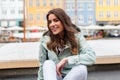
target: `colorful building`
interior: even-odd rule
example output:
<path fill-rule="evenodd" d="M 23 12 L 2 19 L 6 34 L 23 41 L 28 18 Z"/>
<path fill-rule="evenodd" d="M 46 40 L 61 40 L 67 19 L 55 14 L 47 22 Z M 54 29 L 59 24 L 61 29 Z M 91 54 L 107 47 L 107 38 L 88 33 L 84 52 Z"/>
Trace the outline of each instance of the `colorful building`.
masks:
<path fill-rule="evenodd" d="M 26 5 L 25 3 L 26 7 L 26 23 L 27 27 L 35 26 L 39 26 L 42 27 L 47 26 L 46 21 L 46 15 L 49 10 L 53 8 L 59 7 L 62 8 L 63 6 L 62 0 L 25 0 L 26 2 L 25 1 Z"/>
<path fill-rule="evenodd" d="M 0 26 L 6 27 L 15 26 L 22 26 L 23 18 L 23 0 L 0 0 Z"/>
<path fill-rule="evenodd" d="M 95 0 L 65 0 L 64 3 L 65 7 L 64 7 L 66 11 L 71 18 L 71 19 L 73 22 L 75 24 L 79 26 L 84 26 L 96 24 L 96 20 L 95 16 L 96 18 L 95 13 Z"/>
<path fill-rule="evenodd" d="M 97 24 L 101 25 L 110 24 L 114 24 L 115 25 L 120 24 L 120 0 L 96 0 L 96 18 Z"/>
<path fill-rule="evenodd" d="M 25 8 L 25 15 L 26 25 L 27 27 L 32 26 L 46 26 L 46 15 L 49 10 L 53 8 L 59 7 L 65 9 L 65 10 L 70 17 L 73 23 L 79 26 L 84 26 L 96 24 L 103 24 L 101 25 L 110 24 L 116 24 L 114 25 L 120 24 L 120 0 L 25 0 L 25 7 L 24 5 L 24 1 L 22 0 L 0 0 L 0 26 L 6 26 L 4 27 L 15 26 L 22 26 L 23 24 L 24 16 L 23 18 L 24 10 Z"/>

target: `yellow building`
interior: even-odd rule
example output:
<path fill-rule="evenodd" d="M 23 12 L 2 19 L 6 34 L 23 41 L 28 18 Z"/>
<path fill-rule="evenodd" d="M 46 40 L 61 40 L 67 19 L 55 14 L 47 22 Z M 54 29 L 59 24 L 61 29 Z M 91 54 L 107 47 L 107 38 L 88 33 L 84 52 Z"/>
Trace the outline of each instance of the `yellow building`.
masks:
<path fill-rule="evenodd" d="M 97 24 L 120 24 L 120 0 L 96 0 L 96 18 Z"/>
<path fill-rule="evenodd" d="M 33 26 L 38 26 L 42 27 L 47 26 L 46 21 L 46 15 L 47 13 L 50 9 L 58 7 L 63 8 L 63 4 L 62 0 L 25 0 L 26 2 L 25 1 L 26 11 L 26 26 L 30 27 Z"/>

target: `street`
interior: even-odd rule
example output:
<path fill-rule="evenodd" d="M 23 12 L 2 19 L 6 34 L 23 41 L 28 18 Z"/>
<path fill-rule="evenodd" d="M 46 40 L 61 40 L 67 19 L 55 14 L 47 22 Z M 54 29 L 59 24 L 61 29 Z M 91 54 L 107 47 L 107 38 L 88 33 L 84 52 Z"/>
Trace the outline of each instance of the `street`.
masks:
<path fill-rule="evenodd" d="M 120 80 L 120 63 L 119 65 L 105 65 L 101 66 L 103 65 L 100 66 L 98 65 L 96 70 L 89 71 L 88 74 L 88 80 Z M 38 68 L 31 68 L 27 69 L 28 68 L 24 69 L 14 69 L 8 70 L 10 69 L 6 70 L 0 70 L 0 80 L 37 80 L 37 74 Z M 99 67 L 104 67 L 104 69 L 103 69 Z M 113 66 L 115 69 L 112 68 Z M 109 66 L 109 70 L 108 67 Z M 111 66 L 111 69 L 110 68 Z"/>

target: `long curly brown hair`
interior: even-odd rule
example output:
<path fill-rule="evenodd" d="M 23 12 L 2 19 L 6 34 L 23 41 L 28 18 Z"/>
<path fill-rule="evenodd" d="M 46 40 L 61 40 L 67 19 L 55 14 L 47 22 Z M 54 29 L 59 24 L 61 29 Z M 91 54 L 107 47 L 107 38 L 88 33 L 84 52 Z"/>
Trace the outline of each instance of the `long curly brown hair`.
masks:
<path fill-rule="evenodd" d="M 47 26 L 49 26 L 48 18 L 50 14 L 54 14 L 61 22 L 64 28 L 64 32 L 63 30 L 64 36 L 62 38 L 58 35 L 53 35 L 53 34 L 50 30 L 50 28 L 48 32 L 51 40 L 47 43 L 48 50 L 49 49 L 55 51 L 53 52 L 58 52 L 56 51 L 56 47 L 61 46 L 63 46 L 69 43 L 71 50 L 72 54 L 77 54 L 78 50 L 78 46 L 79 47 L 77 42 L 75 38 L 75 35 L 73 35 L 77 32 L 78 32 L 73 26 L 72 22 L 70 18 L 65 12 L 63 9 L 59 8 L 55 8 L 55 9 L 50 10 L 47 15 L 46 17 L 47 19 Z"/>

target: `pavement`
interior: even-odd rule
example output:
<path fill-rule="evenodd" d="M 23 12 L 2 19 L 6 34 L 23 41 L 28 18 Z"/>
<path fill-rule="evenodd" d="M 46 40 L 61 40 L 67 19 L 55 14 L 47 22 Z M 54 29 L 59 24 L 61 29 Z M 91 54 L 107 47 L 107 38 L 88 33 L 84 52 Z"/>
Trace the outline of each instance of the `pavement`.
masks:
<path fill-rule="evenodd" d="M 38 68 L 37 69 L 35 68 L 31 69 L 17 69 L 11 70 L 1 71 L 1 73 L 0 80 L 37 80 L 37 76 Z M 119 77 L 120 73 L 120 70 L 105 70 L 107 71 L 103 70 L 105 71 L 94 71 L 88 72 L 88 79 L 86 80 L 120 80 L 120 75 Z M 6 73 L 10 75 L 3 75 L 1 74 L 6 74 Z"/>
<path fill-rule="evenodd" d="M 88 80 L 120 80 L 120 70 L 109 70 L 107 71 L 97 71 L 89 72 L 88 76 Z"/>

